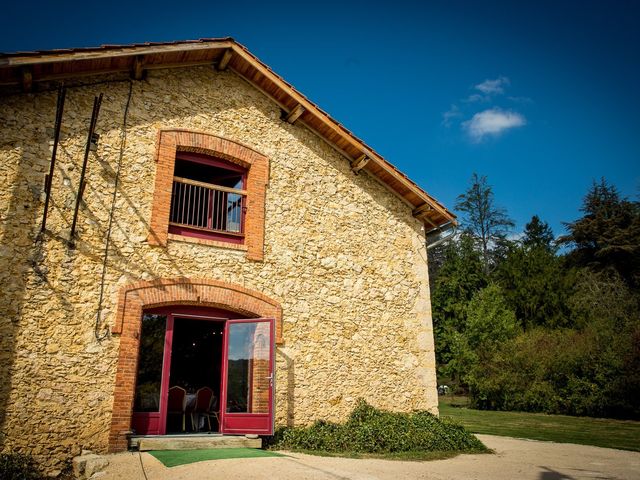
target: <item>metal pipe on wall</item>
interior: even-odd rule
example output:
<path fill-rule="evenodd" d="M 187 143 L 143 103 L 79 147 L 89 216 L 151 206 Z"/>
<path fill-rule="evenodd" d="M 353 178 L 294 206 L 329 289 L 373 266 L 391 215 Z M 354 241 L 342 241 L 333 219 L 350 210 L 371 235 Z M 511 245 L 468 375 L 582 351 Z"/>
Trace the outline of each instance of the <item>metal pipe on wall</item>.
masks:
<path fill-rule="evenodd" d="M 74 248 L 75 233 L 79 208 L 82 198 L 85 186 L 85 177 L 89 154 L 92 148 L 92 143 L 94 140 L 94 134 L 103 94 L 101 93 L 99 96 L 94 98 L 94 102 L 91 120 L 88 134 L 83 163 L 80 178 L 80 180 L 72 224 L 70 232 L 69 243 L 70 247 Z"/>

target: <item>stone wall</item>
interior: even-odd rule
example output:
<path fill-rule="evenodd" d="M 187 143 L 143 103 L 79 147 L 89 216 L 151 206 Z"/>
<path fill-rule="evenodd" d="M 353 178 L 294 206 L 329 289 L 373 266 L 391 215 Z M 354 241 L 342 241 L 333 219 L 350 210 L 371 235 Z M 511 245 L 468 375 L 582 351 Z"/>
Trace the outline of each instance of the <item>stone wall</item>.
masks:
<path fill-rule="evenodd" d="M 346 159 L 303 126 L 283 123 L 278 106 L 233 73 L 197 68 L 151 71 L 146 80 L 132 83 L 119 80 L 68 89 L 46 235 L 35 243 L 42 216 L 44 175 L 48 170 L 56 101 L 56 92 L 0 97 L 0 312 L 0 440 L 4 448 L 33 453 L 53 472 L 81 449 L 107 450 L 120 337 L 115 334 L 97 342 L 94 330 L 98 319 L 98 334 L 115 321 L 119 287 L 135 281 L 159 278 L 200 277 L 242 285 L 278 301 L 283 310 L 283 341 L 276 353 L 276 424 L 306 424 L 320 418 L 343 420 L 360 396 L 378 407 L 405 411 L 418 408 L 437 410 L 434 357 L 425 247 L 421 223 L 413 218 L 409 207 L 367 174 L 353 175 Z M 266 196 L 264 260 L 252 262 L 243 251 L 170 239 L 166 247 L 148 245 L 156 164 L 156 142 L 160 128 L 178 128 L 208 132 L 246 145 L 269 158 L 270 172 Z M 90 157 L 76 249 L 70 249 L 67 243 L 93 99 L 100 91 L 105 93 L 96 131 L 101 135 L 98 151 Z M 106 233 L 123 138 L 123 118 L 130 87 L 131 95 L 104 287 L 103 306 L 98 313 Z"/>

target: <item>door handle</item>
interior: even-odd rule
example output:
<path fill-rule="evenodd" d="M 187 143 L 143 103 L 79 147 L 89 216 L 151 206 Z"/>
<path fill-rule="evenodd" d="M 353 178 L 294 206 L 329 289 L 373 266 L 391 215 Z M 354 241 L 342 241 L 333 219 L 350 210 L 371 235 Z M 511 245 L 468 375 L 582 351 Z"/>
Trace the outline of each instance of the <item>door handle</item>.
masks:
<path fill-rule="evenodd" d="M 267 377 L 264 378 L 267 379 L 270 381 L 270 386 L 273 386 L 273 376 L 274 378 L 273 372 Z"/>

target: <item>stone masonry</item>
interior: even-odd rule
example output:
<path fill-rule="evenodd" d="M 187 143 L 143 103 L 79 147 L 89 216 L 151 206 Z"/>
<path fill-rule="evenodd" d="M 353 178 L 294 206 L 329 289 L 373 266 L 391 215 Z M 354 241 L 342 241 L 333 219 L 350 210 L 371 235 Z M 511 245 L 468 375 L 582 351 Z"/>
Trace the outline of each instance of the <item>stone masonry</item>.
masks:
<path fill-rule="evenodd" d="M 53 474 L 82 450 L 108 451 L 121 338 L 117 332 L 96 341 L 96 319 L 98 337 L 116 326 L 119 291 L 135 282 L 174 278 L 200 278 L 244 287 L 278 303 L 282 313 L 281 337 L 276 354 L 276 424 L 303 425 L 318 419 L 343 420 L 361 396 L 377 407 L 394 410 L 437 409 L 434 351 L 424 237 L 421 222 L 413 218 L 410 207 L 367 174 L 353 175 L 347 160 L 307 128 L 282 121 L 279 107 L 232 72 L 216 72 L 208 66 L 152 71 L 145 80 L 132 82 L 123 77 L 82 79 L 96 84 L 68 88 L 46 234 L 36 242 L 42 216 L 44 175 L 48 171 L 57 92 L 0 96 L 0 320 L 0 443 L 3 449 L 32 453 Z M 241 144 L 268 158 L 269 166 L 264 204 L 264 239 L 262 255 L 247 255 L 247 251 L 170 235 L 165 246 L 149 243 L 156 175 L 159 131 L 166 129 L 203 132 Z M 100 134 L 98 150 L 90 158 L 75 250 L 67 245 L 93 97 L 105 93 L 96 131 Z M 106 236 L 121 151 L 124 142 L 104 287 L 103 307 L 98 311 Z M 123 121 L 130 87 L 131 96 L 124 138 Z"/>

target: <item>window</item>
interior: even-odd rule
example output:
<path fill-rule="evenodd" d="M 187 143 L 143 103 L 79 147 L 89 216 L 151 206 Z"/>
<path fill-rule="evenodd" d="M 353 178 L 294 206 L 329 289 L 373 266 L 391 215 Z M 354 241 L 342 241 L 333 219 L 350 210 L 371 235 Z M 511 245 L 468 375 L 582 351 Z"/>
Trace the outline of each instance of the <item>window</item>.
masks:
<path fill-rule="evenodd" d="M 202 154 L 179 152 L 176 158 L 173 181 L 169 222 L 169 233 L 201 238 L 220 240 L 240 244 L 244 243 L 246 204 L 247 200 L 246 183 L 246 169 L 233 163 Z"/>
<path fill-rule="evenodd" d="M 247 260 L 262 261 L 264 257 L 265 205 L 267 185 L 269 180 L 269 158 L 253 149 L 234 141 L 208 133 L 176 129 L 164 129 L 159 131 L 157 147 L 155 185 L 149 225 L 148 243 L 153 246 L 166 247 L 169 241 L 188 242 L 245 251 Z"/>

